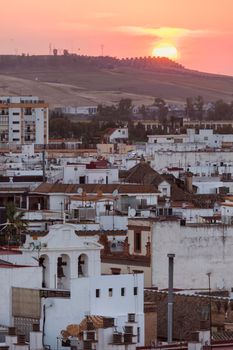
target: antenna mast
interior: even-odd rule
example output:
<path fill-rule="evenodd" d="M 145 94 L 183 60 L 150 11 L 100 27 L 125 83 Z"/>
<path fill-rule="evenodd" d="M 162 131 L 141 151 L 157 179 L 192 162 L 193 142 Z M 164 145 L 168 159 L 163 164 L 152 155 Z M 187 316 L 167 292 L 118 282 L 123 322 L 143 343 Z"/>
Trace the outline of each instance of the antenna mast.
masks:
<path fill-rule="evenodd" d="M 101 55 L 103 58 L 104 54 L 104 46 L 105 45 L 101 44 Z"/>

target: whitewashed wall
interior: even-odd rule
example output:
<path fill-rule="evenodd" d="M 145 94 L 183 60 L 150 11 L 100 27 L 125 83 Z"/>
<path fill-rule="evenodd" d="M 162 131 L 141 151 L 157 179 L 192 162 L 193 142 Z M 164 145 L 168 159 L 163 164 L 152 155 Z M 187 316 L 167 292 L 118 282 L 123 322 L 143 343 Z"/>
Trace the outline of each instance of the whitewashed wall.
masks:
<path fill-rule="evenodd" d="M 211 288 L 215 288 L 220 289 L 224 288 L 231 289 L 233 286 L 233 276 L 232 272 L 233 264 L 233 226 L 219 225 L 206 225 L 180 226 L 179 222 L 165 221 L 167 222 L 154 223 L 152 237 L 152 258 L 153 264 L 152 280 L 153 285 L 162 288 L 168 288 L 168 261 L 167 254 L 172 253 L 176 254 L 175 260 L 174 277 L 174 288 L 208 288 L 207 272 L 211 272 Z"/>

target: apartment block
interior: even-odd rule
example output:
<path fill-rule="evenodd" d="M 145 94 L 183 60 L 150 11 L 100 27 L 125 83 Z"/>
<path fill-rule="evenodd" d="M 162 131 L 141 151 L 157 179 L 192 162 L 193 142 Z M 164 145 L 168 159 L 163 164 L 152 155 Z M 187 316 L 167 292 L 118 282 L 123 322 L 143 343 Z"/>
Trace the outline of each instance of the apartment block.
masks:
<path fill-rule="evenodd" d="M 0 97 L 0 143 L 17 144 L 48 144 L 48 105 L 42 101 L 37 97 L 31 96 L 18 97 L 14 96 L 15 97 Z"/>

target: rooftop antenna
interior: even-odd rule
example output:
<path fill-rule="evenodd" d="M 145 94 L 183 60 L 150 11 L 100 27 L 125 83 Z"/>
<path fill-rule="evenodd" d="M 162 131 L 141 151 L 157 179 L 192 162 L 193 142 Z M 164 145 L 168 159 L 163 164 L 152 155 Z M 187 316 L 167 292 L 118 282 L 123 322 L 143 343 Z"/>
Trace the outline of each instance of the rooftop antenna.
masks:
<path fill-rule="evenodd" d="M 49 43 L 49 55 L 52 55 L 52 45 L 53 44 Z"/>
<path fill-rule="evenodd" d="M 114 198 L 113 201 L 113 232 L 115 228 L 115 208 L 116 210 L 115 205 L 116 203 L 115 202 L 117 199 L 117 197 L 119 193 L 118 189 L 115 189 L 112 194 Z"/>

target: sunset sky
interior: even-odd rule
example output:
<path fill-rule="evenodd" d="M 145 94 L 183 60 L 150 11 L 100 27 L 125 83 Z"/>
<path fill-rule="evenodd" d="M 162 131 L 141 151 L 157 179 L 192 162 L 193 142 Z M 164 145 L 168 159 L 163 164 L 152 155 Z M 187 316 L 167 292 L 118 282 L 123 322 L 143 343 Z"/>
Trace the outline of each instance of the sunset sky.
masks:
<path fill-rule="evenodd" d="M 134 56 L 147 56 L 152 54 L 155 48 L 164 43 L 173 47 L 177 48 L 179 62 L 190 68 L 205 71 L 233 75 L 233 0 L 98 0 L 1 0 L 1 13 L 0 32 L 1 46 L 0 53 L 12 54 L 16 53 L 49 54 L 49 44 L 61 50 L 65 48 L 73 52 L 81 54 L 101 55 L 101 45 L 103 45 L 104 54 L 121 57 Z"/>

